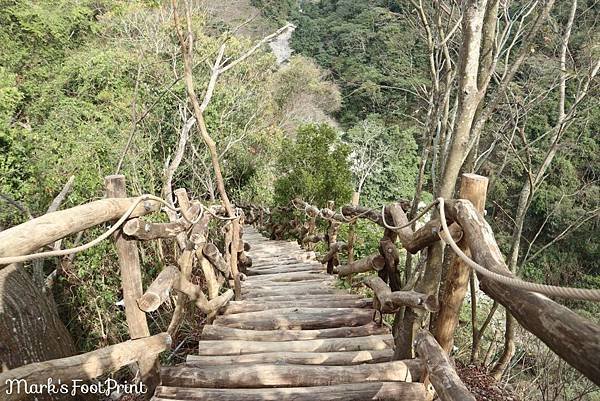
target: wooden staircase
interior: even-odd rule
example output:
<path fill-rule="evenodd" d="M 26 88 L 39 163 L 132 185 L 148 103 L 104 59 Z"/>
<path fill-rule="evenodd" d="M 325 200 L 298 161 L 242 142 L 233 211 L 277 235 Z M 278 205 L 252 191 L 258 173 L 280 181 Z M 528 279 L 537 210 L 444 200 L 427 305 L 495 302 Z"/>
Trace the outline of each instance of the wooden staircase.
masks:
<path fill-rule="evenodd" d="M 259 401 L 302 401 L 427 400 L 425 388 L 419 381 L 423 368 L 419 360 L 393 361 L 393 339 L 388 328 L 374 322 L 378 316 L 370 300 L 334 287 L 336 278 L 327 274 L 320 263 L 311 259 L 311 255 L 292 242 L 267 240 L 251 227 L 246 227 L 244 239 L 251 244 L 250 254 L 254 263 L 242 285 L 242 300 L 230 302 L 212 324 L 204 327 L 198 355 L 189 356 L 185 364 L 161 369 L 161 385 L 157 389 L 153 400 Z"/>

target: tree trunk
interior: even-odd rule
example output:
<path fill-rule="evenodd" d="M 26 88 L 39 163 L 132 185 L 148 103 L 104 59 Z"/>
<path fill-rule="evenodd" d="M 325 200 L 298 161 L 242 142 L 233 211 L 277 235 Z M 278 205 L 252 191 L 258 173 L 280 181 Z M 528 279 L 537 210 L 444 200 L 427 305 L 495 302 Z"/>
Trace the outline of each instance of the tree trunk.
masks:
<path fill-rule="evenodd" d="M 0 270 L 0 372 L 27 364 L 71 356 L 76 352 L 72 338 L 59 317 L 53 300 L 45 295 L 38 286 L 34 285 L 32 278 L 22 267 L 12 264 Z M 71 397 L 61 397 L 48 397 L 43 400 L 58 399 L 71 399 Z"/>

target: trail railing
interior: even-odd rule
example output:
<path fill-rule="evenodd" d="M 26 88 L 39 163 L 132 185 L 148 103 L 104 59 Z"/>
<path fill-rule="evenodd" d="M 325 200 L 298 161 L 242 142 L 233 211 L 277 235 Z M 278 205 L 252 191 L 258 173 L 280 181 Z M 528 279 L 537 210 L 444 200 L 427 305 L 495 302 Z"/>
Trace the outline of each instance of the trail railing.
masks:
<path fill-rule="evenodd" d="M 596 384 L 600 385 L 600 327 L 566 307 L 552 300 L 548 296 L 600 301 L 600 290 L 589 290 L 555 287 L 521 281 L 508 269 L 489 225 L 483 216 L 488 178 L 471 174 L 463 174 L 458 200 L 437 200 L 412 221 L 408 220 L 406 213 L 410 210 L 410 203 L 405 201 L 389 204 L 378 210 L 355 205 L 346 205 L 336 212 L 331 204 L 321 209 L 300 199 L 293 200 L 290 206 L 273 209 L 252 205 L 243 205 L 249 223 L 253 223 L 274 240 L 292 236 L 307 249 L 313 249 L 313 243 L 324 242 L 327 250 L 321 261 L 329 273 L 344 277 L 373 270 L 377 275 L 368 275 L 361 283 L 373 290 L 375 306 L 383 313 L 404 313 L 404 321 L 395 331 L 395 359 L 412 358 L 413 349 L 422 356 L 430 379 L 440 397 L 449 400 L 469 399 L 460 388 L 464 387 L 447 361 L 452 345 L 454 332 L 458 324 L 458 314 L 467 290 L 471 268 L 475 268 L 482 289 L 489 297 L 503 305 L 525 329 L 540 339 L 559 356 Z M 410 255 L 423 251 L 427 255 L 438 241 L 449 245 L 457 256 L 451 261 L 442 284 L 441 299 L 438 299 L 438 290 L 419 285 L 427 274 L 441 274 L 441 262 L 436 266 L 429 266 L 426 262 L 403 281 L 398 271 L 399 255 L 397 241 Z M 384 231 L 379 244 L 379 252 L 343 265 L 339 263 L 339 253 L 348 251 L 348 245 L 336 239 L 340 224 L 354 224 L 358 218 L 367 220 L 381 227 Z M 421 330 L 416 317 L 428 312 L 436 314 L 433 329 L 435 339 L 425 330 Z M 440 216 L 429 220 L 416 230 L 412 229 L 414 221 L 434 206 L 442 207 Z M 326 223 L 326 232 L 317 233 L 317 218 Z"/>
<path fill-rule="evenodd" d="M 111 234 L 116 247 L 120 269 L 124 306 L 128 330 L 131 340 L 79 355 L 33 363 L 11 369 L 0 374 L 0 394 L 8 400 L 19 400 L 27 395 L 23 392 L 7 391 L 11 381 L 26 379 L 28 386 L 47 383 L 50 378 L 54 381 L 90 380 L 132 364 L 138 368 L 139 376 L 151 395 L 158 383 L 159 353 L 171 348 L 171 340 L 186 316 L 190 301 L 210 319 L 236 295 L 231 288 L 236 270 L 231 267 L 231 252 L 237 252 L 237 266 L 242 273 L 252 262 L 244 252 L 250 247 L 239 239 L 240 249 L 232 249 L 231 221 L 221 206 L 205 206 L 201 202 L 189 199 L 185 189 L 174 190 L 178 208 L 154 196 L 126 197 L 124 175 L 106 176 L 106 198 L 68 209 L 47 214 L 22 224 L 0 232 L 0 270 L 9 264 L 53 256 L 69 254 L 92 247 Z M 177 266 L 167 265 L 144 291 L 137 241 L 147 241 L 167 238 L 175 238 L 179 249 Z M 73 234 L 112 221 L 116 221 L 106 233 L 88 244 L 68 250 L 36 253 L 40 248 Z M 157 310 L 170 296 L 174 289 L 176 294 L 174 311 L 167 332 L 151 335 L 145 314 Z M 223 249 L 219 249 L 209 237 L 209 225 L 210 221 L 218 221 L 224 234 Z M 143 220 L 142 217 L 159 211 L 165 207 L 171 210 L 169 223 L 157 223 Z M 201 269 L 207 283 L 208 297 L 200 286 L 192 283 L 192 272 L 195 265 Z M 236 219 L 243 223 L 244 216 L 241 211 Z"/>

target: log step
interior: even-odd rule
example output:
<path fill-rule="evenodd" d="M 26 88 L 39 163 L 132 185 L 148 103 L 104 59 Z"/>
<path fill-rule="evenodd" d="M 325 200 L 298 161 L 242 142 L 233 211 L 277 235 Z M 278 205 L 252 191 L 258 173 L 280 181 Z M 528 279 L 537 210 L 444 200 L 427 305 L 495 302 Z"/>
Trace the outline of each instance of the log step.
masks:
<path fill-rule="evenodd" d="M 371 350 L 317 353 L 318 352 L 271 352 L 251 354 L 219 356 L 210 356 L 188 355 L 186 365 L 199 367 L 203 366 L 226 365 L 251 364 L 263 364 L 268 363 L 281 365 L 282 364 L 311 365 L 354 365 L 370 363 L 390 362 L 393 357 L 393 349 L 384 349 L 382 350 Z"/>
<path fill-rule="evenodd" d="M 201 337 L 202 340 L 234 340 L 257 341 L 292 341 L 331 338 L 338 338 L 361 337 L 372 335 L 389 334 L 390 330 L 385 326 L 378 325 L 374 323 L 354 327 L 344 327 L 315 330 L 246 330 L 222 326 L 218 326 L 212 325 L 204 326 Z"/>
<path fill-rule="evenodd" d="M 236 301 L 231 301 L 220 311 L 224 315 L 279 309 L 294 307 L 325 308 L 372 308 L 372 299 L 368 298 L 360 299 L 351 299 L 343 298 L 339 299 L 323 300 L 319 298 L 293 301 L 263 301 L 260 298 L 256 300 Z"/>
<path fill-rule="evenodd" d="M 351 308 L 330 308 L 326 309 L 316 308 L 284 308 L 282 309 L 242 313 L 230 315 L 223 315 L 216 318 L 214 322 L 215 325 L 225 326 L 243 329 L 265 330 L 286 329 L 322 329 L 347 326 L 358 326 L 367 324 L 372 322 L 377 312 L 371 309 Z"/>
<path fill-rule="evenodd" d="M 159 386 L 156 391 L 156 395 L 151 400 L 155 401 L 191 401 L 317 401 L 395 401 L 399 400 L 422 401 L 427 400 L 425 388 L 421 383 L 393 382 L 371 382 L 369 383 L 361 383 L 312 387 L 297 387 L 262 389 L 224 389 L 188 388 Z"/>
<path fill-rule="evenodd" d="M 236 355 L 267 352 L 329 352 L 348 351 L 371 350 L 380 350 L 393 347 L 393 337 L 389 334 L 382 335 L 374 335 L 363 337 L 341 338 L 332 338 L 308 340 L 288 341 L 269 341 L 216 340 L 199 341 L 199 355 Z"/>
<path fill-rule="evenodd" d="M 292 365 L 282 364 L 227 365 L 194 367 L 187 365 L 161 368 L 162 385 L 171 387 L 236 388 L 291 387 L 322 386 L 378 381 L 386 381 L 409 382 L 413 380 L 418 380 L 422 372 L 422 365 L 419 360 L 398 361 L 347 366 Z"/>

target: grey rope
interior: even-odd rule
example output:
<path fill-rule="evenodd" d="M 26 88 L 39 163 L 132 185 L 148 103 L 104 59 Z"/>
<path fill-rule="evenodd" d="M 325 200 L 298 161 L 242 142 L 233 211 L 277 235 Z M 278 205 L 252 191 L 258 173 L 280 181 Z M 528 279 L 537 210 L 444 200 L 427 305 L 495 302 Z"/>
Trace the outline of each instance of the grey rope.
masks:
<path fill-rule="evenodd" d="M 567 299 L 572 299 L 593 301 L 600 302 L 600 290 L 592 289 L 586 289 L 567 287 L 562 287 L 528 282 L 512 277 L 502 275 L 489 270 L 475 262 L 463 252 L 452 238 L 449 231 L 446 221 L 444 207 L 444 199 L 440 197 L 436 201 L 439 205 L 440 218 L 444 237 L 442 241 L 448 244 L 454 251 L 468 266 L 472 267 L 475 271 L 483 276 L 498 282 L 512 287 L 535 292 L 549 296 L 554 296 Z"/>

